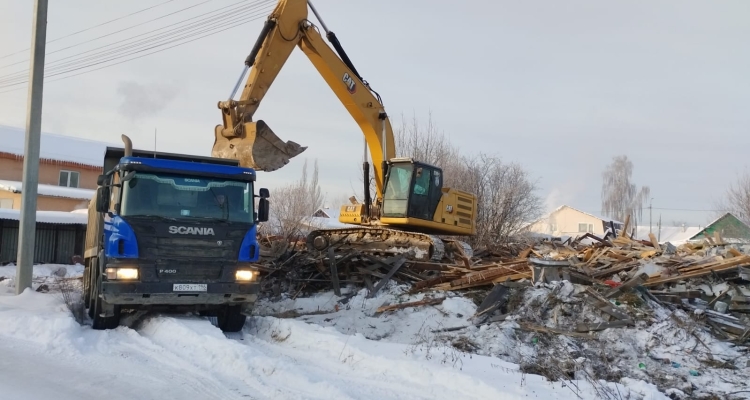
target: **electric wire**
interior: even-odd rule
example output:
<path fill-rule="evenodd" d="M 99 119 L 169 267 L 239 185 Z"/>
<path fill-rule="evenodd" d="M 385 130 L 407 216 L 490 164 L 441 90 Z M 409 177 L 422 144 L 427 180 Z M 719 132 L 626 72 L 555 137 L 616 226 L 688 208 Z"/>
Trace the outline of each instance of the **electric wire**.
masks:
<path fill-rule="evenodd" d="M 77 65 L 84 61 L 93 61 L 126 50 L 132 50 L 142 46 L 151 46 L 163 40 L 162 44 L 168 44 L 174 42 L 173 37 L 188 31 L 199 32 L 204 26 L 215 22 L 223 24 L 231 23 L 248 16 L 239 14 L 240 12 L 248 12 L 263 6 L 264 1 L 254 1 L 253 3 L 230 10 L 216 10 L 210 13 L 221 11 L 218 15 L 207 17 L 201 20 L 154 35 L 149 36 L 130 43 L 126 43 L 112 47 L 115 44 L 131 40 L 199 17 L 191 18 L 160 28 L 112 43 L 46 63 L 45 68 L 47 73 L 55 72 Z M 0 77 L 0 88 L 24 83 L 28 78 L 26 70 L 6 75 Z M 101 49 L 105 49 L 90 55 L 83 55 Z M 119 57 L 123 57 L 136 52 L 132 51 Z M 248 0 L 244 0 L 231 5 L 239 4 Z M 178 40 L 189 36 L 182 35 Z M 262 11 L 270 11 L 270 7 Z"/>
<path fill-rule="evenodd" d="M 102 38 L 126 31 L 149 23 L 193 8 L 198 6 L 209 2 L 214 0 L 206 0 L 202 2 L 161 16 L 138 24 L 134 25 L 106 34 L 72 45 L 46 53 L 48 55 L 79 46 L 88 43 L 98 40 Z M 26 59 L 26 60 L 0 66 L 0 69 L 10 66 L 25 63 L 30 61 L 30 59 Z"/>
<path fill-rule="evenodd" d="M 78 73 L 47 81 L 45 77 L 45 83 L 58 81 L 82 75 L 121 64 L 168 50 L 172 48 L 193 42 L 197 40 L 223 32 L 227 30 L 241 26 L 250 22 L 264 18 L 266 14 L 260 14 L 254 18 L 234 24 L 235 25 L 226 26 L 219 30 L 199 37 L 164 48 L 124 60 L 114 63 Z M 17 88 L 4 91 L 0 91 L 1 94 L 24 89 L 22 88 Z M 84 66 L 78 69 L 86 68 Z M 60 73 L 54 75 L 60 75 Z"/>
<path fill-rule="evenodd" d="M 129 14 L 95 25 L 85 29 L 75 32 L 66 35 L 52 40 L 46 41 L 46 44 L 52 43 L 90 30 L 110 23 L 115 22 L 134 15 L 141 13 L 160 6 L 172 2 L 176 0 L 167 0 L 167 1 L 157 4 L 153 6 L 138 10 Z M 3 59 L 30 50 L 30 48 L 26 48 L 26 49 L 0 56 L 0 59 Z"/>

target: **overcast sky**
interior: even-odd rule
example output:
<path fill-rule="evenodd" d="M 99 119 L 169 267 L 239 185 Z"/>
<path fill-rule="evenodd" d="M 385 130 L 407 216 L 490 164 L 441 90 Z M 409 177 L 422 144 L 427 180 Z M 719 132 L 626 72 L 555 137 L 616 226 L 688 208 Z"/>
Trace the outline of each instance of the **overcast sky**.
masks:
<path fill-rule="evenodd" d="M 314 4 L 328 27 L 336 33 L 359 72 L 381 96 L 396 126 L 402 113 L 425 120 L 431 110 L 434 122 L 467 154 L 485 151 L 524 165 L 539 183 L 539 193 L 551 209 L 564 203 L 598 215 L 601 210 L 601 172 L 614 155 L 626 154 L 634 163 L 634 183 L 652 187 L 654 224 L 660 214 L 666 226 L 677 220 L 703 225 L 714 216 L 709 210 L 739 173 L 748 169 L 750 112 L 750 3 L 746 1 L 559 1 L 316 0 Z M 154 128 L 158 129 L 157 150 L 210 155 L 214 126 L 222 122 L 216 102 L 226 99 L 261 28 L 266 12 L 244 11 L 254 21 L 203 39 L 115 66 L 57 81 L 52 80 L 106 65 L 102 64 L 46 79 L 42 128 L 49 132 L 120 143 L 120 134 L 129 134 L 137 148 L 153 148 Z M 362 135 L 357 125 L 300 50 L 295 50 L 256 113 L 281 137 L 310 147 L 281 170 L 258 174 L 262 185 L 272 189 L 298 178 L 305 158 L 319 161 L 322 187 L 334 199 L 360 190 Z M 239 0 L 178 0 L 47 44 L 47 69 L 73 59 L 51 62 L 229 6 Z M 0 123 L 23 127 L 26 115 L 27 86 L 2 87 L 11 73 L 27 74 L 33 1 L 0 0 L 0 58 L 0 66 L 22 62 L 0 69 L 0 93 L 0 105 Z M 50 2 L 47 42 L 160 3 L 165 0 L 102 1 L 70 0 Z M 198 6 L 116 34 L 112 33 L 193 5 Z M 66 49 L 104 35 L 108 36 Z"/>

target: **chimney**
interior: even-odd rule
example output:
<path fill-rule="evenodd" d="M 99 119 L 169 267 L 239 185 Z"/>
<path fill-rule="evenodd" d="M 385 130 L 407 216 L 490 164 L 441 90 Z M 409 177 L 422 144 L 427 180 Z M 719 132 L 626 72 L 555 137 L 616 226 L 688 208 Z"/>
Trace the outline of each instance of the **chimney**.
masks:
<path fill-rule="evenodd" d="M 684 232 L 686 231 L 686 227 L 684 223 L 682 225 L 682 231 Z"/>

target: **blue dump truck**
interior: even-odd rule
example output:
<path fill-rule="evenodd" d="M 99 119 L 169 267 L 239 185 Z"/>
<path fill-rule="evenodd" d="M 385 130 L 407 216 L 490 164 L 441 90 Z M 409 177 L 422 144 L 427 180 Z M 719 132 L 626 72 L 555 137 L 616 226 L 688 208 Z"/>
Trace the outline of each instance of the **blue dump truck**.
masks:
<path fill-rule="evenodd" d="M 89 207 L 84 259 L 83 299 L 95 329 L 110 329 L 119 326 L 121 312 L 125 310 L 146 310 L 166 312 L 195 312 L 201 315 L 216 317 L 218 327 L 227 333 L 241 330 L 259 292 L 259 271 L 253 267 L 260 255 L 256 235 L 257 223 L 267 221 L 269 212 L 268 189 L 260 189 L 258 196 L 253 193 L 257 173 L 252 169 L 239 167 L 237 160 L 224 159 L 135 150 L 129 138 L 123 134 L 124 148 L 107 147 L 102 172 L 98 179 L 98 187 Z"/>

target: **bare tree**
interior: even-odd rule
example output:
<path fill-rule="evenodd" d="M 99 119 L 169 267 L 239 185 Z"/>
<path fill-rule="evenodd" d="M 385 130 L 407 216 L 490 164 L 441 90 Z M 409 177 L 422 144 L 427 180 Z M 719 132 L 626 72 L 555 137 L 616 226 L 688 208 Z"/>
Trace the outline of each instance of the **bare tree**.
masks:
<path fill-rule="evenodd" d="M 601 197 L 602 195 L 602 212 L 607 216 L 623 222 L 630 216 L 630 227 L 637 226 L 639 221 L 642 217 L 643 207 L 649 198 L 650 194 L 650 189 L 647 185 L 637 189 L 635 184 L 631 182 L 631 177 L 633 169 L 633 163 L 624 155 L 614 157 L 612 163 L 608 165 L 603 173 L 603 179 Z"/>
<path fill-rule="evenodd" d="M 723 198 L 717 204 L 717 217 L 729 212 L 746 224 L 750 224 L 750 172 L 745 172 L 732 184 L 728 188 Z"/>
<path fill-rule="evenodd" d="M 525 224 L 539 217 L 543 210 L 543 201 L 536 193 L 537 185 L 529 179 L 529 174 L 518 163 L 504 163 L 497 157 L 482 153 L 474 157 L 463 157 L 461 168 L 454 171 L 454 181 L 452 186 L 458 189 L 473 193 L 477 198 L 476 222 L 477 234 L 468 240 L 472 246 L 484 246 L 488 247 L 505 244 L 511 238 L 518 233 Z"/>
<path fill-rule="evenodd" d="M 269 221 L 262 224 L 260 230 L 262 234 L 281 236 L 283 245 L 281 249 L 274 249 L 277 253 L 285 250 L 288 243 L 297 239 L 303 235 L 305 230 L 310 224 L 310 218 L 317 209 L 323 207 L 323 198 L 319 184 L 317 159 L 312 176 L 308 182 L 307 165 L 307 160 L 303 165 L 301 178 L 297 181 L 285 186 L 276 189 L 271 197 Z"/>
<path fill-rule="evenodd" d="M 440 167 L 447 165 L 453 160 L 460 158 L 460 153 L 458 147 L 451 143 L 442 131 L 439 131 L 433 121 L 432 112 L 430 111 L 425 125 L 420 124 L 414 114 L 408 125 L 402 114 L 401 121 L 401 125 L 396 129 L 394 133 L 397 149 L 397 156 L 402 157 L 411 157 L 419 161 Z"/>

